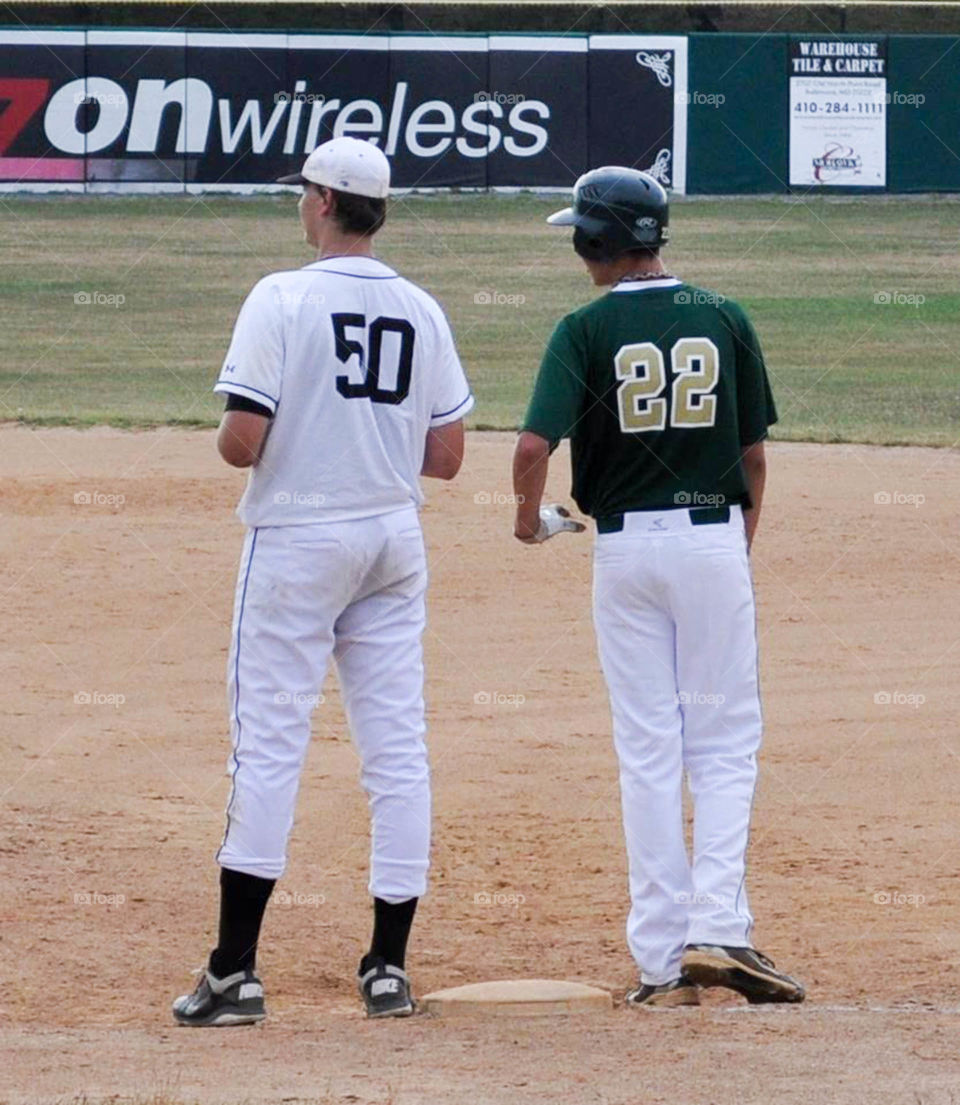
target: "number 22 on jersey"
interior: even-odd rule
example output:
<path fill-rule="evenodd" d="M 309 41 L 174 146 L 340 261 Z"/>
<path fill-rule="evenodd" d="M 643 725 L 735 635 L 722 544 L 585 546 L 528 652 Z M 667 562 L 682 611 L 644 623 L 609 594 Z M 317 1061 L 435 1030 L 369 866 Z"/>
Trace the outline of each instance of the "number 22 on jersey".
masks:
<path fill-rule="evenodd" d="M 651 342 L 623 345 L 617 353 L 614 362 L 617 379 L 621 381 L 617 391 L 619 421 L 622 432 L 631 433 L 665 430 L 668 420 L 671 427 L 693 428 L 714 426 L 718 398 L 713 393 L 719 380 L 719 352 L 715 344 L 708 338 L 681 338 L 672 346 L 670 356 L 673 379 L 669 404 L 663 393 L 668 385 L 664 357 L 659 347 Z"/>

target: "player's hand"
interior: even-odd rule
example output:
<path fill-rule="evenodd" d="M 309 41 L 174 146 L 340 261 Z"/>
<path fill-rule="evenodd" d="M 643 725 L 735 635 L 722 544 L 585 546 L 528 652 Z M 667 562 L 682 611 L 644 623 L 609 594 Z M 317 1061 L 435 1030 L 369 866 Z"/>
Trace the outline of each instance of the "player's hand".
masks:
<path fill-rule="evenodd" d="M 569 510 L 560 504 L 549 504 L 540 508 L 539 515 L 539 525 L 536 531 L 518 521 L 515 531 L 515 536 L 524 543 L 533 544 L 540 544 L 562 532 L 583 532 L 586 528 L 584 524 L 572 519 Z"/>

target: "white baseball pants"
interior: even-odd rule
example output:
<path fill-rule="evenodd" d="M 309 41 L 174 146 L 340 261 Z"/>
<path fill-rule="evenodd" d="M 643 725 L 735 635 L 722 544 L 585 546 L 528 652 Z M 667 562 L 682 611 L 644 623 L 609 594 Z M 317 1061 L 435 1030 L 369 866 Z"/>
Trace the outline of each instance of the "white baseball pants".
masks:
<path fill-rule="evenodd" d="M 594 614 L 601 662 L 610 694 L 615 745 L 619 757 L 622 811 L 628 857 L 631 903 L 626 936 L 644 983 L 658 985 L 677 978 L 685 943 L 749 946 L 752 923 L 745 887 L 745 858 L 762 725 L 758 683 L 754 599 L 741 510 L 733 506 L 729 522 L 694 526 L 686 509 L 626 514 L 623 532 L 596 535 L 594 575 Z M 693 857 L 688 857 L 684 837 L 681 787 L 685 771 L 694 802 Z"/>
<path fill-rule="evenodd" d="M 421 637 L 425 622 L 426 561 L 418 513 L 412 508 L 358 521 L 250 529 L 246 537 L 237 584 L 228 672 L 228 692 L 233 748 L 230 764 L 233 780 L 224 839 L 216 858 L 223 867 L 276 880 L 284 872 L 300 777 L 310 737 L 310 720 L 331 656 L 335 659 L 352 736 L 362 764 L 361 777 L 373 815 L 369 893 L 395 903 L 424 895 L 429 861 L 431 801 L 425 734 Z"/>

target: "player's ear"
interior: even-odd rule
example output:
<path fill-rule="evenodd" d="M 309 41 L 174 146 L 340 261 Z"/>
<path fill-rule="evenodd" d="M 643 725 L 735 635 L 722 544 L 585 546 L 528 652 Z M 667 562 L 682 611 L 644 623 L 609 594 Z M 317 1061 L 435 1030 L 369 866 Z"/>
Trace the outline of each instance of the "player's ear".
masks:
<path fill-rule="evenodd" d="M 320 197 L 320 213 L 326 216 L 330 216 L 334 213 L 336 206 L 336 197 L 333 190 L 324 186 L 317 185 L 317 189 Z"/>

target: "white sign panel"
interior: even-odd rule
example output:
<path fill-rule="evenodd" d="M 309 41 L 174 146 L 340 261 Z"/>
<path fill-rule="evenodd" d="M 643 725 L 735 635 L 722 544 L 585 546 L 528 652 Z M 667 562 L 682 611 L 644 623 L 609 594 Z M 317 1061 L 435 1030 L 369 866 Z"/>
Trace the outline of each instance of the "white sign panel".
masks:
<path fill-rule="evenodd" d="M 817 40 L 797 39 L 790 44 L 790 151 L 789 184 L 795 186 L 885 187 L 886 181 L 886 113 L 887 99 L 885 40 Z"/>

